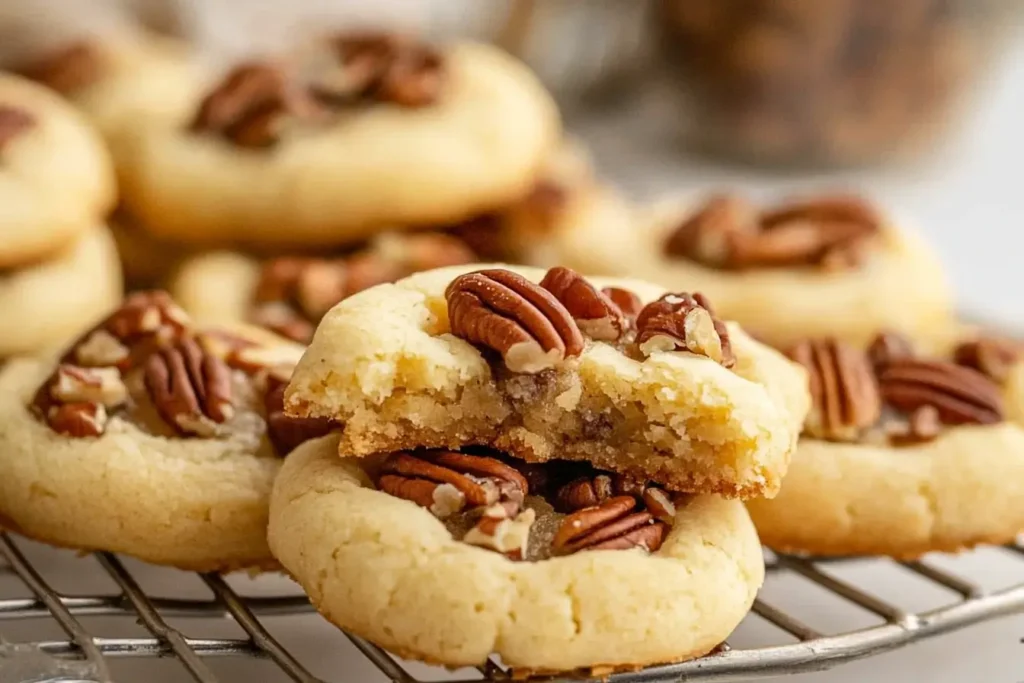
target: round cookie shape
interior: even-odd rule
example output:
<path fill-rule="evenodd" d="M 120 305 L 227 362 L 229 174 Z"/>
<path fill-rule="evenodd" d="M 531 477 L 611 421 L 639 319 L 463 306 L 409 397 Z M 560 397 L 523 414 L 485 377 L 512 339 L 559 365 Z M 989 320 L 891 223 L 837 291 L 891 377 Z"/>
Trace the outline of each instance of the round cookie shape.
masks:
<path fill-rule="evenodd" d="M 808 405 L 804 371 L 777 352 L 749 338 L 736 326 L 718 322 L 699 296 L 667 295 L 662 288 L 638 281 L 580 277 L 570 271 L 478 264 L 429 271 L 360 292 L 337 305 L 324 317 L 290 384 L 286 399 L 290 415 L 336 419 L 343 423 L 342 452 L 357 456 L 417 447 L 459 448 L 472 443 L 489 446 L 526 460 L 581 459 L 611 471 L 619 464 L 675 490 L 736 496 L 773 495 L 777 490 Z M 625 310 L 606 301 L 617 292 L 633 299 L 629 316 L 600 319 L 581 310 L 578 324 L 558 297 L 584 295 L 607 310 Z M 512 317 L 473 322 L 490 307 Z M 558 273 L 571 276 L 558 295 L 551 293 Z M 664 332 L 646 340 L 642 328 Z M 526 317 L 518 319 L 508 306 L 519 306 Z M 644 310 L 671 309 L 645 318 Z M 516 303 L 524 290 L 531 304 Z M 481 308 L 473 299 L 490 296 Z M 684 318 L 695 324 L 684 334 Z M 605 333 L 616 330 L 614 342 Z"/>
<path fill-rule="evenodd" d="M 244 80 L 257 78 L 273 82 L 296 115 L 294 126 L 284 126 L 279 140 L 247 137 L 277 129 L 250 126 L 244 129 L 246 147 L 210 130 L 190 130 L 189 116 L 175 121 L 155 121 L 142 126 L 125 161 L 124 203 L 152 233 L 188 243 L 303 248 L 357 243 L 388 227 L 408 228 L 455 223 L 512 202 L 529 191 L 547 155 L 557 142 L 560 125 L 555 104 L 526 68 L 495 48 L 465 43 L 441 52 L 442 86 L 436 101 L 418 107 L 384 102 L 319 108 L 288 74 L 266 66 L 238 69 L 222 82 L 220 96 L 233 96 Z M 201 117 L 224 110 L 207 98 Z M 232 122 L 224 124 L 238 140 L 243 134 Z M 190 116 L 196 117 L 197 101 Z"/>
<path fill-rule="evenodd" d="M 0 324 L 0 358 L 56 348 L 88 327 L 118 304 L 122 294 L 120 263 L 108 229 L 102 226 L 93 226 L 50 260 L 42 263 L 4 271 L 0 269 Z"/>
<path fill-rule="evenodd" d="M 112 165 L 100 138 L 71 106 L 46 88 L 9 74 L 0 74 L 0 222 L 0 269 L 20 266 L 46 257 L 61 249 L 95 225 L 114 204 L 116 189 Z"/>
<path fill-rule="evenodd" d="M 1024 367 L 1019 360 L 1003 355 L 996 379 L 974 372 L 979 366 L 961 352 L 953 355 L 967 365 L 959 367 L 929 359 L 906 361 L 880 369 L 881 423 L 873 421 L 880 413 L 855 409 L 846 414 L 849 423 L 858 412 L 865 415 L 859 437 L 851 433 L 829 440 L 817 429 L 801 438 L 781 492 L 774 500 L 751 500 L 746 503 L 764 544 L 779 551 L 817 555 L 886 555 L 909 560 L 931 551 L 953 552 L 985 543 L 1001 544 L 1012 541 L 1024 528 L 1024 512 L 1019 504 L 1024 488 Z M 824 399 L 817 399 L 807 429 L 819 423 Z M 983 361 L 980 366 L 993 371 L 996 365 Z M 849 405 L 865 403 L 863 396 Z M 961 350 L 979 342 L 967 341 Z"/>
<path fill-rule="evenodd" d="M 218 571 L 274 567 L 265 538 L 270 489 L 288 444 L 294 443 L 297 435 L 288 432 L 283 415 L 270 401 L 274 386 L 284 387 L 277 374 L 286 371 L 302 350 L 263 331 L 238 328 L 206 330 L 193 337 L 186 319 L 164 298 L 144 293 L 132 295 L 124 306 L 79 340 L 56 364 L 51 359 L 16 359 L 0 371 L 0 436 L 4 454 L 0 462 L 0 524 L 36 540 L 73 549 L 121 552 L 149 562 L 196 571 Z"/>
<path fill-rule="evenodd" d="M 704 655 L 725 639 L 748 610 L 763 579 L 764 568 L 759 543 L 741 503 L 708 496 L 695 497 L 677 511 L 671 532 L 653 556 L 639 550 L 595 550 L 539 561 L 514 562 L 500 554 L 455 540 L 447 528 L 426 509 L 374 489 L 365 459 L 339 458 L 337 437 L 328 437 L 301 445 L 285 462 L 272 494 L 268 537 L 274 555 L 307 592 L 316 608 L 331 621 L 402 656 L 453 667 L 480 664 L 493 652 L 520 674 L 540 674 L 585 669 L 597 675 Z"/>
<path fill-rule="evenodd" d="M 723 317 L 736 320 L 760 338 L 782 347 L 808 336 L 833 335 L 856 344 L 867 344 L 879 329 L 892 329 L 920 339 L 939 334 L 953 322 L 952 295 L 938 258 L 922 237 L 855 197 L 837 196 L 812 197 L 761 210 L 739 196 L 718 195 L 707 198 L 665 199 L 648 208 L 635 210 L 634 228 L 626 232 L 608 224 L 582 225 L 555 235 L 554 247 L 564 263 L 583 271 L 614 275 L 640 276 L 667 287 L 697 289 L 712 299 Z M 875 223 L 868 235 L 845 231 L 856 224 L 854 217 Z M 817 213 L 819 205 L 841 213 Z M 758 241 L 758 230 L 772 239 Z M 692 234 L 681 239 L 684 229 Z"/>

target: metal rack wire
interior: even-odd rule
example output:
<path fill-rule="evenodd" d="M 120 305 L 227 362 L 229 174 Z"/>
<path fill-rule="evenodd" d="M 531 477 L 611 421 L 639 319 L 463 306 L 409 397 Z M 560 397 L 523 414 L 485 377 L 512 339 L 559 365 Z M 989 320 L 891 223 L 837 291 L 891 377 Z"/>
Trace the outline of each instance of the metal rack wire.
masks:
<path fill-rule="evenodd" d="M 67 661 L 81 663 L 72 678 L 77 681 L 109 681 L 108 658 L 175 657 L 198 683 L 220 682 L 205 660 L 213 656 L 256 657 L 270 660 L 291 679 L 300 683 L 339 683 L 316 677 L 268 632 L 261 622 L 262 617 L 313 612 L 302 593 L 283 597 L 242 597 L 218 574 L 198 575 L 214 596 L 210 599 L 179 599 L 148 596 L 119 557 L 104 552 L 94 556 L 121 592 L 111 595 L 65 595 L 54 590 L 10 535 L 0 533 L 0 573 L 13 575 L 31 591 L 33 597 L 0 599 L 0 635 L 5 621 L 52 617 L 68 638 L 26 645 L 58 665 Z M 612 675 L 612 681 L 638 683 L 685 680 L 720 681 L 746 680 L 827 668 L 996 617 L 1024 611 L 1024 583 L 990 592 L 974 581 L 925 561 L 896 563 L 920 579 L 960 596 L 954 602 L 928 611 L 908 612 L 835 575 L 832 569 L 842 561 L 770 555 L 768 568 L 775 572 L 788 572 L 882 619 L 881 624 L 837 634 L 823 634 L 763 597 L 756 600 L 752 612 L 792 637 L 796 642 L 752 649 L 739 649 L 723 644 L 716 653 L 695 661 Z M 168 624 L 167 618 L 230 618 L 246 633 L 246 638 L 218 639 L 192 637 Z M 109 638 L 92 635 L 82 624 L 82 616 L 117 616 L 136 619 L 152 636 L 143 638 Z M 385 676 L 396 683 L 420 683 L 403 665 L 378 647 L 348 633 L 347 637 Z M 478 668 L 480 677 L 467 680 L 505 680 L 511 673 L 494 660 Z M 1024 567 L 1024 539 L 1001 549 Z M 69 681 L 68 675 L 57 674 L 38 680 Z"/>

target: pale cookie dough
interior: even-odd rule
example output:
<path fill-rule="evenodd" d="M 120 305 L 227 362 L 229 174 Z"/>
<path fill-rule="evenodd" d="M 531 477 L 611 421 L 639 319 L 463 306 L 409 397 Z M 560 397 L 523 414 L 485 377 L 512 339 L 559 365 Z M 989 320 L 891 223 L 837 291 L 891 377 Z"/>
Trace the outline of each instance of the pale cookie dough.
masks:
<path fill-rule="evenodd" d="M 807 336 L 836 335 L 853 343 L 866 344 L 878 329 L 898 330 L 920 339 L 939 333 L 953 321 L 952 294 L 937 256 L 922 237 L 893 218 L 886 217 L 877 240 L 860 266 L 831 272 L 812 266 L 782 266 L 723 271 L 683 257 L 665 255 L 665 241 L 705 198 L 665 199 L 646 209 L 634 209 L 633 227 L 624 230 L 618 222 L 576 223 L 554 236 L 552 248 L 563 263 L 584 272 L 641 277 L 669 288 L 702 292 L 711 299 L 722 317 L 736 320 L 761 339 L 783 346 Z"/>
<path fill-rule="evenodd" d="M 530 190 L 549 152 L 557 145 L 560 127 L 556 105 L 526 67 L 492 47 L 464 43 L 442 51 L 444 76 L 438 101 L 421 107 L 403 107 L 384 102 L 328 111 L 285 127 L 278 142 L 257 148 L 240 146 L 213 132 L 188 130 L 200 102 L 196 99 L 187 117 L 144 123 L 125 163 L 124 201 L 132 213 L 155 235 L 195 244 L 234 244 L 242 246 L 304 248 L 357 243 L 388 227 L 419 227 L 458 222 L 511 203 Z M 314 106 L 306 100 L 303 112 Z"/>
<path fill-rule="evenodd" d="M 83 331 L 117 305 L 122 295 L 122 282 L 117 254 L 107 228 L 95 225 L 50 259 L 39 264 L 0 271 L 0 358 L 19 354 L 36 353 L 56 348 Z"/>
<path fill-rule="evenodd" d="M 308 593 L 314 605 L 328 620 L 401 656 L 454 667 L 481 664 L 493 652 L 521 675 L 585 670 L 595 675 L 702 656 L 724 640 L 747 612 L 763 579 L 764 567 L 758 539 L 741 504 L 711 496 L 697 496 L 678 508 L 670 534 L 652 557 L 641 550 L 596 550 L 540 561 L 514 562 L 495 552 L 456 541 L 441 521 L 417 505 L 374 489 L 365 469 L 368 459 L 339 459 L 337 437 L 327 437 L 301 445 L 285 462 L 272 493 L 269 538 L 272 553 Z"/>
<path fill-rule="evenodd" d="M 0 169 L 0 269 L 19 266 L 48 257 L 82 235 L 103 218 L 114 202 L 116 190 L 112 165 L 100 138 L 78 113 L 57 95 L 38 85 L 9 74 L 0 73 Z"/>
<path fill-rule="evenodd" d="M 866 442 L 828 441 L 805 434 L 801 439 L 782 488 L 775 500 L 752 500 L 746 503 L 764 544 L 781 551 L 817 555 L 859 555 L 878 554 L 910 559 L 932 551 L 953 552 L 985 543 L 1001 544 L 1010 542 L 1024 530 L 1024 392 L 1024 364 L 1016 362 L 1002 386 L 1003 420 L 985 424 L 946 425 L 934 439 L 900 446 L 873 439 Z"/>
<path fill-rule="evenodd" d="M 281 412 L 274 419 L 268 397 L 274 373 L 285 372 L 301 350 L 263 332 L 238 329 L 202 331 L 203 376 L 208 383 L 201 392 L 206 406 L 223 395 L 215 386 L 208 354 L 225 355 L 221 367 L 230 385 L 229 408 L 215 407 L 227 418 L 217 423 L 209 406 L 196 414 L 188 413 L 183 393 L 197 381 L 171 371 L 170 390 L 178 403 L 159 401 L 148 376 L 154 352 L 139 356 L 153 337 L 169 339 L 188 321 L 178 315 L 136 307 L 137 316 L 119 312 L 85 336 L 63 358 L 61 368 L 74 367 L 56 376 L 53 360 L 17 359 L 0 371 L 0 525 L 39 541 L 85 551 L 100 550 L 124 553 L 146 561 L 200 572 L 275 567 L 265 537 L 270 489 L 285 452 L 274 445 L 290 443 L 291 435 L 281 440 Z M 130 347 L 132 361 L 118 361 L 123 370 L 99 364 L 105 353 Z M 169 422 L 165 410 L 175 411 L 176 423 Z M 276 429 L 268 431 L 267 419 Z"/>
<path fill-rule="evenodd" d="M 459 275 L 494 266 L 473 265 L 428 271 L 389 285 L 379 285 L 347 299 L 326 314 L 298 368 L 286 394 L 288 410 L 297 416 L 334 418 L 345 423 L 341 452 L 358 456 L 419 446 L 456 448 L 469 444 L 486 444 L 528 460 L 583 459 L 610 470 L 619 467 L 678 490 L 734 496 L 775 495 L 808 405 L 805 373 L 779 353 L 752 340 L 735 325 L 727 327 L 737 364 L 730 370 L 707 357 L 684 352 L 655 351 L 641 363 L 608 342 L 587 341 L 580 356 L 536 375 L 510 372 L 502 361 L 451 334 L 444 289 Z M 665 290 L 640 281 L 591 279 L 596 287 L 614 286 L 632 290 L 642 302 L 654 302 Z M 546 273 L 536 268 L 507 267 L 536 284 Z"/>

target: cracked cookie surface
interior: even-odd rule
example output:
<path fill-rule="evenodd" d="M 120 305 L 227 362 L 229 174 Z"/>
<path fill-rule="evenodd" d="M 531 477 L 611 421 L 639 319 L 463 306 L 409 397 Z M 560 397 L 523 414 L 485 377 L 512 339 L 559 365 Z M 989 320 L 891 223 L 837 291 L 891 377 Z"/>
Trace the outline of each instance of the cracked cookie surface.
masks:
<path fill-rule="evenodd" d="M 822 425 L 819 409 L 812 408 L 807 428 L 816 434 L 802 436 L 781 492 L 774 500 L 750 500 L 747 504 L 764 544 L 781 551 L 826 555 L 881 554 L 910 559 L 932 551 L 952 552 L 986 543 L 1007 544 L 1024 529 L 1024 511 L 1019 504 L 1024 492 L 1024 364 L 1005 355 L 999 363 L 977 362 L 978 354 L 970 355 L 972 341 L 966 341 L 955 356 L 966 365 L 959 370 L 929 358 L 903 360 L 880 373 L 881 414 L 877 404 L 873 410 L 832 414 L 856 429 L 852 432 Z M 985 377 L 968 373 L 981 367 L 997 378 L 986 384 Z M 856 426 L 857 415 L 868 416 Z M 854 402 L 865 403 L 863 395 Z"/>
<path fill-rule="evenodd" d="M 735 324 L 726 326 L 736 362 L 730 368 L 696 353 L 655 348 L 642 360 L 626 354 L 617 344 L 593 340 L 564 342 L 549 338 L 545 358 L 558 358 L 566 348 L 580 355 L 535 374 L 514 372 L 452 332 L 444 291 L 459 276 L 488 267 L 477 265 L 431 271 L 370 289 L 343 301 L 325 316 L 289 387 L 286 407 L 294 415 L 328 417 L 344 423 L 341 452 L 355 456 L 419 447 L 491 446 L 526 460 L 583 459 L 603 468 L 635 472 L 675 490 L 740 496 L 772 495 L 777 491 L 808 404 L 805 372 L 778 353 L 749 338 Z M 634 292 L 640 304 L 654 301 L 665 291 L 643 282 L 588 278 L 595 288 L 617 287 Z M 508 267 L 509 277 L 540 283 L 546 272 L 534 268 Z M 473 311 L 472 297 L 462 297 L 467 314 Z"/>
<path fill-rule="evenodd" d="M 403 656 L 455 667 L 480 664 L 493 652 L 520 674 L 582 670 L 598 674 L 702 656 L 723 641 L 747 612 L 763 579 L 764 567 L 759 542 L 741 503 L 710 496 L 695 496 L 677 510 L 671 532 L 652 556 L 640 550 L 595 550 L 539 561 L 515 562 L 495 552 L 457 541 L 443 523 L 423 508 L 375 489 L 367 469 L 372 459 L 338 458 L 338 436 L 330 436 L 303 444 L 287 458 L 272 493 L 269 541 L 274 555 L 307 592 L 316 608 L 331 622 Z"/>

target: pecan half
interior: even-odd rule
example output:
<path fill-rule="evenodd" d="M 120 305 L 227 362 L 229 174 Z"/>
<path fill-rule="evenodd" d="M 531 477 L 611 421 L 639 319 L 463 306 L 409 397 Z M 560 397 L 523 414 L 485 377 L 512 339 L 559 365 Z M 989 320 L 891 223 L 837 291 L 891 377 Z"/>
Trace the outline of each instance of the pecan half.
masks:
<path fill-rule="evenodd" d="M 628 324 L 623 313 L 616 303 L 573 270 L 563 267 L 550 268 L 540 283 L 541 287 L 551 292 L 565 307 L 584 334 L 594 339 L 608 341 L 618 341 L 628 328 Z"/>
<path fill-rule="evenodd" d="M 1006 382 L 1013 365 L 1019 361 L 1024 353 L 1024 345 L 1015 340 L 995 337 L 984 337 L 959 344 L 954 351 L 954 359 L 957 364 L 977 370 L 999 383 Z"/>
<path fill-rule="evenodd" d="M 34 116 L 28 112 L 22 109 L 6 105 L 0 105 L 0 151 L 2 151 L 7 143 L 16 138 L 23 133 L 36 125 L 36 120 Z"/>
<path fill-rule="evenodd" d="M 886 431 L 890 441 L 893 445 L 913 445 L 933 440 L 942 432 L 942 423 L 937 409 L 930 405 L 923 405 L 913 411 L 906 422 L 892 426 Z"/>
<path fill-rule="evenodd" d="M 567 516 L 558 529 L 552 542 L 552 552 L 556 555 L 567 555 L 583 550 L 611 550 L 639 548 L 652 552 L 660 548 L 667 530 L 667 524 L 657 521 L 649 511 L 636 512 L 637 500 L 630 496 L 619 496 L 606 501 L 599 506 L 579 510 Z"/>
<path fill-rule="evenodd" d="M 510 512 L 507 505 L 495 504 L 485 509 L 476 525 L 463 536 L 462 542 L 496 551 L 514 560 L 523 560 L 526 556 L 530 530 L 536 518 L 535 510 L 527 509 L 517 513 Z"/>
<path fill-rule="evenodd" d="M 551 293 L 509 270 L 492 269 L 459 276 L 449 284 L 446 293 L 451 333 L 470 342 L 492 349 L 501 354 L 507 367 L 514 372 L 533 374 L 557 365 L 567 358 L 580 355 L 585 344 L 579 328 L 568 311 Z"/>
<path fill-rule="evenodd" d="M 405 452 L 394 453 L 383 463 L 378 484 L 381 489 L 392 495 L 407 499 L 429 509 L 436 516 L 443 518 L 460 511 L 467 506 L 476 507 L 492 505 L 504 497 L 521 503 L 528 490 L 526 479 L 516 470 L 494 458 L 441 450 L 420 452 L 415 455 Z"/>
<path fill-rule="evenodd" d="M 285 456 L 306 441 L 326 435 L 334 428 L 335 422 L 325 418 L 302 418 L 289 416 L 284 413 L 284 394 L 287 386 L 286 382 L 278 382 L 268 379 L 268 388 L 263 400 L 266 414 L 267 434 L 278 455 Z"/>
<path fill-rule="evenodd" d="M 712 267 L 737 269 L 811 265 L 831 270 L 853 267 L 862 262 L 868 241 L 881 231 L 881 221 L 874 209 L 861 199 L 850 196 L 828 196 L 793 202 L 757 215 L 751 204 L 737 197 L 719 195 L 712 198 L 681 225 L 669 238 L 665 246 L 667 255 L 688 258 Z"/>
<path fill-rule="evenodd" d="M 756 235 L 760 229 L 756 207 L 746 199 L 734 195 L 720 194 L 711 197 L 705 204 L 680 224 L 669 237 L 664 246 L 666 255 L 687 258 L 714 267 L 726 266 L 732 258 L 733 242 L 737 236 L 745 235 L 749 236 Z"/>
<path fill-rule="evenodd" d="M 900 334 L 892 332 L 883 332 L 878 335 L 869 346 L 867 350 L 868 357 L 873 367 L 878 371 L 893 361 L 914 356 L 913 346 L 908 338 Z"/>
<path fill-rule="evenodd" d="M 723 322 L 715 318 L 710 304 L 702 294 L 679 293 L 665 295 L 644 307 L 636 318 L 637 335 L 636 343 L 642 354 L 648 356 L 657 351 L 684 351 L 705 356 L 728 368 L 735 364 L 727 329 Z"/>
<path fill-rule="evenodd" d="M 195 338 L 187 337 L 150 355 L 145 364 L 145 385 L 157 411 L 167 423 L 182 435 L 213 436 L 218 432 L 217 425 L 225 422 L 233 416 L 231 371 L 222 359 L 204 350 Z"/>
<path fill-rule="evenodd" d="M 866 354 L 843 342 L 830 338 L 801 342 L 789 350 L 788 355 L 807 369 L 812 400 L 812 407 L 805 424 L 805 431 L 814 437 L 836 441 L 853 441 L 859 439 L 863 430 L 875 424 L 881 415 L 881 398 L 873 370 Z"/>
<path fill-rule="evenodd" d="M 951 425 L 972 424 L 991 424 L 1001 422 L 1004 414 L 1002 397 L 997 384 L 987 376 L 973 369 L 947 362 L 909 359 L 902 359 L 891 363 L 880 373 L 879 382 L 882 396 L 887 403 L 902 411 L 910 413 L 923 406 L 932 406 L 937 410 L 942 423 Z"/>
<path fill-rule="evenodd" d="M 291 81 L 284 71 L 268 63 L 253 62 L 241 65 L 230 71 L 217 87 L 204 98 L 189 128 L 194 132 L 208 132 L 220 135 L 240 146 L 253 148 L 270 146 L 279 139 L 285 126 L 292 121 L 319 120 L 324 113 L 307 91 Z"/>
<path fill-rule="evenodd" d="M 105 68 L 104 61 L 96 46 L 90 42 L 83 41 L 75 43 L 19 67 L 16 72 L 29 79 L 41 83 L 62 94 L 68 94 L 97 82 L 102 78 Z"/>
<path fill-rule="evenodd" d="M 437 100 L 443 87 L 445 76 L 443 59 L 437 51 L 428 46 L 394 34 L 378 33 L 354 33 L 337 36 L 331 43 L 339 63 L 315 76 L 312 89 L 317 98 L 326 104 L 342 106 L 370 99 L 412 108 L 430 105 Z"/>

